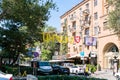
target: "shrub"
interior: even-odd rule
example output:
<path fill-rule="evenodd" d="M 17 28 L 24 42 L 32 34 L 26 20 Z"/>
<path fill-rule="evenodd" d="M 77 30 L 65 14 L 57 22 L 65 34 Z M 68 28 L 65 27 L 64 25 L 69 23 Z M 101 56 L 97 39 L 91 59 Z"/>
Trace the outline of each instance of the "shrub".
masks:
<path fill-rule="evenodd" d="M 52 76 L 40 76 L 39 75 L 38 80 L 105 80 L 107 79 L 94 78 L 88 78 L 84 76 L 74 76 L 60 75 L 54 75 Z"/>
<path fill-rule="evenodd" d="M 17 75 L 25 76 L 28 74 L 32 74 L 33 72 L 33 68 L 32 67 L 20 66 L 20 69 L 19 66 L 12 66 L 8 65 L 10 66 L 7 65 L 2 66 L 5 68 L 5 71 L 2 72 L 13 74 L 13 76 L 19 76 Z M 20 75 L 19 72 L 19 68 L 20 70 Z M 26 71 L 26 75 L 25 74 Z M 24 74 L 25 75 L 23 75 L 23 74 Z"/>
<path fill-rule="evenodd" d="M 88 67 L 90 72 L 93 73 L 97 70 L 97 66 L 89 64 L 87 64 L 87 68 Z"/>

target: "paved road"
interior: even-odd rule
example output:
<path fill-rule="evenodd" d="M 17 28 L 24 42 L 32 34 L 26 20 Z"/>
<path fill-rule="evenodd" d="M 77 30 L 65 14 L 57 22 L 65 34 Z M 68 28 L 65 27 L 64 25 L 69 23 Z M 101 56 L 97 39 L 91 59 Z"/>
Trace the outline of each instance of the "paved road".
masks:
<path fill-rule="evenodd" d="M 101 78 L 103 78 L 109 80 L 116 80 L 115 76 L 113 76 L 113 74 L 112 70 L 104 70 L 102 71 L 97 71 L 93 74 L 91 74 L 92 77 Z"/>

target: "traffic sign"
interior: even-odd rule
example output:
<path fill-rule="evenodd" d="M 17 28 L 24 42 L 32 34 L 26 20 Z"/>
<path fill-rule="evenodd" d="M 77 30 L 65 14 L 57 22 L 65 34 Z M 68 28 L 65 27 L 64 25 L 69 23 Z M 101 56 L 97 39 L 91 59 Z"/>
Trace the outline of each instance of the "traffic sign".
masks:
<path fill-rule="evenodd" d="M 80 56 L 83 57 L 84 57 L 84 53 L 85 54 L 83 50 L 81 53 L 80 51 Z"/>

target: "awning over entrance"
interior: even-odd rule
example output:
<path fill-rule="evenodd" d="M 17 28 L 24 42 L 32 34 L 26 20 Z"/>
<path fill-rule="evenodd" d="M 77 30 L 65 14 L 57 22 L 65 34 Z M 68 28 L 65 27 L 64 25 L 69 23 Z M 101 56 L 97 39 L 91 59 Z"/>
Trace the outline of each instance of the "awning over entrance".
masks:
<path fill-rule="evenodd" d="M 69 57 L 67 58 L 80 58 L 80 54 L 75 54 Z M 84 57 L 88 57 L 88 55 L 84 55 Z"/>
<path fill-rule="evenodd" d="M 49 62 L 73 62 L 75 60 L 49 60 Z"/>
<path fill-rule="evenodd" d="M 80 54 L 76 54 L 71 56 L 68 58 L 73 58 L 80 57 Z"/>

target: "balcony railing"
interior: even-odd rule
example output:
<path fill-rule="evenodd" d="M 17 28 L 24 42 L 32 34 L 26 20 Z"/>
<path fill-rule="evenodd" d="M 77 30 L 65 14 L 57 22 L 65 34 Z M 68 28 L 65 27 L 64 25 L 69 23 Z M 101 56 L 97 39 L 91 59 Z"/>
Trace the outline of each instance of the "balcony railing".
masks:
<path fill-rule="evenodd" d="M 76 33 L 76 27 L 72 27 L 71 29 L 70 27 L 70 32 L 74 33 L 75 31 Z"/>
<path fill-rule="evenodd" d="M 84 17 L 85 16 L 90 14 L 90 13 L 89 9 L 85 9 L 83 12 Z"/>
<path fill-rule="evenodd" d="M 76 20 L 76 16 L 74 16 L 70 17 L 71 22 L 72 21 L 75 21 Z"/>

